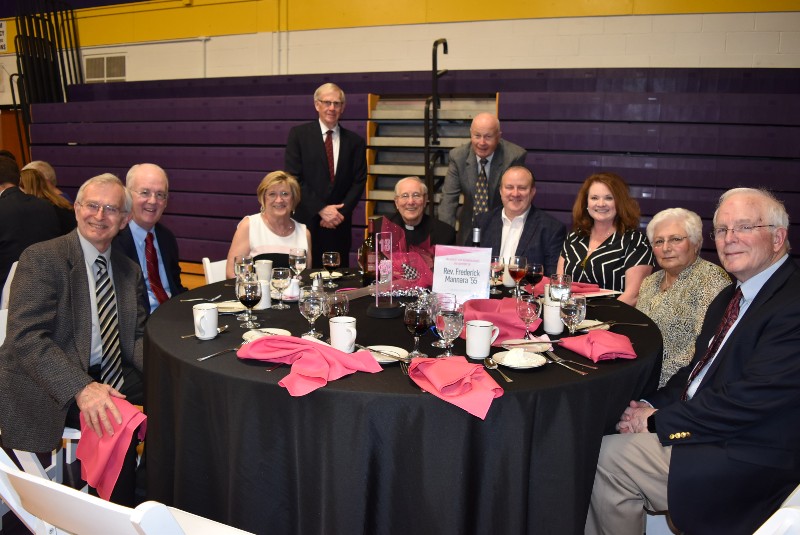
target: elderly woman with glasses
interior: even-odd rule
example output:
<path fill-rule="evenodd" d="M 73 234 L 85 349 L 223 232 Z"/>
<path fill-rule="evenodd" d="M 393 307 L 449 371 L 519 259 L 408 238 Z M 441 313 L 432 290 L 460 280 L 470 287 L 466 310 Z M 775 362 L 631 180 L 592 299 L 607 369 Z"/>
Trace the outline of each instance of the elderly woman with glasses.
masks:
<path fill-rule="evenodd" d="M 306 249 L 310 268 L 311 250 L 311 235 L 305 225 L 296 221 L 291 217 L 301 198 L 300 187 L 295 177 L 283 171 L 274 171 L 265 176 L 257 188 L 257 197 L 262 209 L 259 213 L 247 216 L 240 222 L 234 235 L 227 259 L 226 274 L 228 278 L 234 278 L 234 260 L 235 256 L 286 255 L 281 261 L 273 260 L 273 267 L 287 267 L 289 251 L 294 248 Z"/>
<path fill-rule="evenodd" d="M 650 317 L 662 332 L 664 347 L 663 360 L 659 386 L 663 386 L 674 373 L 689 363 L 694 353 L 696 339 L 700 332 L 706 311 L 711 301 L 732 281 L 721 267 L 698 257 L 702 242 L 702 221 L 696 213 L 682 208 L 670 208 L 657 213 L 647 226 L 646 232 L 658 264 L 662 269 L 645 278 L 640 288 L 639 299 L 636 307 Z"/>

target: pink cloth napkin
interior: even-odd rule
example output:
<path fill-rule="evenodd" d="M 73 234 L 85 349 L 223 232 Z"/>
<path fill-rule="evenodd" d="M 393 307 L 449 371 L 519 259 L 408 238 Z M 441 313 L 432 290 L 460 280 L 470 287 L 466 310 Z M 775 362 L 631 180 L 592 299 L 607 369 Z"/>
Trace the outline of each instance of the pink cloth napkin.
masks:
<path fill-rule="evenodd" d="M 595 362 L 602 360 L 608 360 L 617 358 L 630 359 L 637 358 L 629 338 L 624 335 L 602 330 L 591 330 L 588 334 L 579 336 L 569 337 L 562 338 L 561 346 L 574 352 L 586 357 Z"/>
<path fill-rule="evenodd" d="M 81 438 L 77 446 L 76 455 L 81 462 L 81 477 L 91 486 L 95 488 L 101 498 L 108 500 L 118 479 L 124 459 L 135 430 L 139 428 L 138 438 L 143 441 L 146 431 L 146 416 L 132 404 L 123 399 L 110 397 L 122 415 L 122 423 L 117 425 L 114 419 L 109 416 L 114 430 L 113 437 L 105 433 L 100 437 L 86 424 L 83 414 L 80 415 L 81 431 Z"/>
<path fill-rule="evenodd" d="M 291 372 L 278 383 L 293 396 L 302 396 L 326 385 L 328 381 L 335 380 L 358 371 L 374 373 L 380 372 L 382 369 L 369 351 L 360 351 L 348 354 L 323 343 L 290 336 L 277 335 L 263 337 L 242 346 L 237 353 L 239 358 L 291 364 Z"/>
<path fill-rule="evenodd" d="M 516 299 L 507 297 L 502 299 L 472 299 L 465 302 L 463 306 L 465 327 L 461 334 L 461 338 L 466 338 L 466 322 L 472 320 L 484 320 L 489 321 L 499 328 L 499 334 L 497 340 L 491 345 L 500 346 L 505 340 L 522 338 L 525 332 L 525 324 L 518 316 L 516 310 Z M 536 319 L 530 326 L 530 330 L 534 331 L 541 323 L 542 319 Z"/>
<path fill-rule="evenodd" d="M 409 376 L 415 383 L 428 392 L 441 399 L 457 406 L 477 417 L 485 419 L 493 399 L 502 396 L 504 391 L 480 364 L 471 363 L 461 356 L 444 358 L 414 358 L 409 367 Z"/>
<path fill-rule="evenodd" d="M 597 284 L 591 283 L 573 282 L 571 286 L 571 292 L 577 295 L 589 293 L 594 293 L 602 290 Z M 544 292 L 544 285 L 550 283 L 549 277 L 544 277 L 533 289 L 529 283 L 524 289 L 524 290 L 535 295 L 542 295 Z"/>

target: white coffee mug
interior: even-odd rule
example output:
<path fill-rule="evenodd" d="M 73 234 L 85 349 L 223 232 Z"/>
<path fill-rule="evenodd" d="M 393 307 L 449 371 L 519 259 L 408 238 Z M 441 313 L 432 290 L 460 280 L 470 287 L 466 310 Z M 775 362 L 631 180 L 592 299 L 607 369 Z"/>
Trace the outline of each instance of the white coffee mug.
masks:
<path fill-rule="evenodd" d="M 253 307 L 253 310 L 263 310 L 271 308 L 270 280 L 259 280 L 259 284 L 261 288 L 261 299 L 257 305 Z"/>
<path fill-rule="evenodd" d="M 216 303 L 201 303 L 193 305 L 193 312 L 195 335 L 198 339 L 205 340 L 210 340 L 217 336 L 218 322 L 218 311 Z"/>
<path fill-rule="evenodd" d="M 344 352 L 349 353 L 353 353 L 356 337 L 356 318 L 348 316 L 340 316 L 338 317 L 330 318 L 329 323 L 330 330 L 331 346 Z"/>
<path fill-rule="evenodd" d="M 468 357 L 472 359 L 482 359 L 489 356 L 491 345 L 497 338 L 499 334 L 499 328 L 491 322 L 483 320 L 471 320 L 466 322 L 466 352 Z"/>
<path fill-rule="evenodd" d="M 550 335 L 557 335 L 562 333 L 564 326 L 560 316 L 560 302 L 551 300 L 543 304 L 543 328 L 546 333 Z"/>
<path fill-rule="evenodd" d="M 257 275 L 258 281 L 271 281 L 272 265 L 273 264 L 272 260 L 256 260 L 255 263 L 255 268 Z"/>

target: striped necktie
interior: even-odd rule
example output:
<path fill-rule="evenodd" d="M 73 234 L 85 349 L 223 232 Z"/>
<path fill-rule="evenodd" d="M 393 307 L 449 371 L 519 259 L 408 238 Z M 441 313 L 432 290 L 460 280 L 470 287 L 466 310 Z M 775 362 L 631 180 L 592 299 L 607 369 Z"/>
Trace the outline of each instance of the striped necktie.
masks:
<path fill-rule="evenodd" d="M 116 300 L 113 286 L 107 270 L 107 260 L 101 255 L 94 261 L 97 267 L 96 284 L 96 297 L 98 317 L 100 326 L 102 344 L 101 381 L 118 390 L 122 387 L 124 380 L 122 374 L 122 362 L 119 341 L 119 333 Z"/>

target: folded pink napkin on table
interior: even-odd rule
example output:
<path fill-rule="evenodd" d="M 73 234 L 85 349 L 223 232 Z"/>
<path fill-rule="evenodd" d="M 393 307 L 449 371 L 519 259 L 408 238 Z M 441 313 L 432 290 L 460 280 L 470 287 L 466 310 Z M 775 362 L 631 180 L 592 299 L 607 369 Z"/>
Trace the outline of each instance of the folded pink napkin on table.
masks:
<path fill-rule="evenodd" d="M 480 418 L 485 419 L 493 399 L 502 396 L 504 391 L 480 364 L 471 363 L 461 356 L 444 358 L 413 358 L 409 368 L 409 376 L 417 384 L 426 391 L 443 400 L 453 404 Z"/>
<path fill-rule="evenodd" d="M 589 293 L 594 293 L 602 290 L 598 285 L 593 283 L 573 282 L 571 286 L 571 293 L 578 295 Z M 550 283 L 549 277 L 545 277 L 532 288 L 530 284 L 524 287 L 525 291 L 538 296 L 544 294 L 544 285 Z"/>
<path fill-rule="evenodd" d="M 591 330 L 588 334 L 579 336 L 569 337 L 562 338 L 561 346 L 574 352 L 586 357 L 595 362 L 602 360 L 608 360 L 617 358 L 630 359 L 637 358 L 629 338 L 624 335 L 602 330 Z"/>
<path fill-rule="evenodd" d="M 505 298 L 501 299 L 472 299 L 465 302 L 463 308 L 464 322 L 465 326 L 460 337 L 466 338 L 466 323 L 471 320 L 484 320 L 489 321 L 499 328 L 499 334 L 493 345 L 498 346 L 508 339 L 521 338 L 525 332 L 525 324 L 517 315 L 515 298 Z M 534 331 L 541 324 L 541 319 L 536 319 L 530 326 L 530 330 Z"/>
<path fill-rule="evenodd" d="M 345 353 L 326 344 L 290 336 L 277 335 L 263 337 L 242 346 L 237 353 L 238 358 L 292 364 L 291 372 L 279 382 L 292 396 L 303 396 L 323 386 L 328 382 L 359 371 L 374 373 L 383 370 L 369 351 L 360 351 L 353 353 Z"/>
<path fill-rule="evenodd" d="M 80 415 L 81 435 L 76 452 L 76 456 L 81 462 L 81 476 L 88 484 L 96 489 L 99 496 L 105 500 L 109 499 L 119 476 L 124 459 L 130 445 L 134 430 L 139 427 L 138 439 L 143 441 L 146 431 L 146 416 L 132 404 L 123 399 L 110 397 L 122 416 L 122 423 L 118 425 L 109 412 L 109 418 L 114 429 L 114 435 L 108 435 L 105 431 L 101 438 L 86 424 L 83 414 Z"/>

